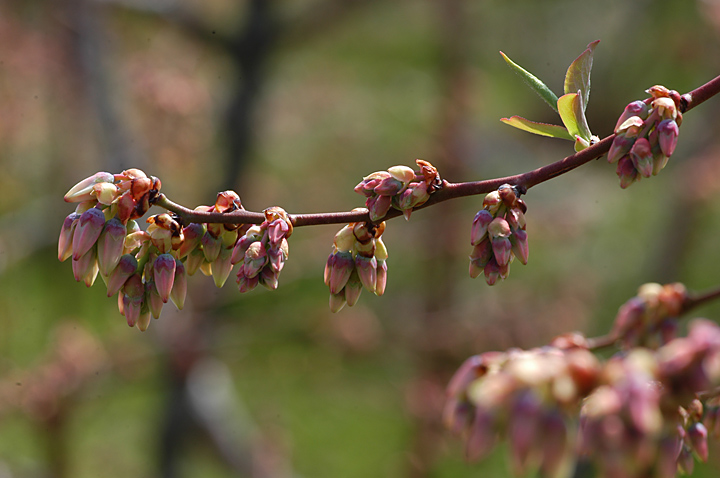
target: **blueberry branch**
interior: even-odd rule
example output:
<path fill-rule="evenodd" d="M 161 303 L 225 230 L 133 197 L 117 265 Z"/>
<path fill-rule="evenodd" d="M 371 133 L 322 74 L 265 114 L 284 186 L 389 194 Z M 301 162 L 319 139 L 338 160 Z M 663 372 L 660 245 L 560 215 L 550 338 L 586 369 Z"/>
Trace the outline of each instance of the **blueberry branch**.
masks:
<path fill-rule="evenodd" d="M 429 200 L 415 209 L 421 209 L 444 201 L 461 197 L 485 194 L 498 189 L 502 184 L 512 184 L 522 193 L 534 186 L 566 173 L 606 154 L 613 142 L 616 134 L 612 134 L 583 150 L 551 164 L 531 171 L 511 176 L 473 182 L 451 183 L 444 180 L 440 189 L 430 196 Z M 154 204 L 178 215 L 183 222 L 209 223 L 260 224 L 266 219 L 262 213 L 240 210 L 227 213 L 213 213 L 194 211 L 177 204 L 160 194 Z M 288 214 L 295 227 L 326 224 L 345 224 L 353 222 L 369 222 L 370 218 L 366 209 L 357 211 L 301 214 Z M 681 112 L 686 112 L 706 101 L 720 92 L 720 75 L 703 85 L 682 96 Z M 391 209 L 382 220 L 392 219 L 401 215 L 400 211 Z"/>

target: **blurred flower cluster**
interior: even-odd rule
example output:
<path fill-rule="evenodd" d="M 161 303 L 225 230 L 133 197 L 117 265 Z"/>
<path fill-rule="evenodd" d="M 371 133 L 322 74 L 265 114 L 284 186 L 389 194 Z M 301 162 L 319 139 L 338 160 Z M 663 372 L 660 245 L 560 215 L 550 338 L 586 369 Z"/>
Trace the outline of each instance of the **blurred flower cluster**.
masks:
<path fill-rule="evenodd" d="M 677 91 L 668 89 L 663 86 L 657 85 L 645 90 L 652 96 L 644 101 L 639 100 L 628 104 L 618 120 L 614 131 L 616 135 L 608 154 L 608 162 L 617 164 L 617 174 L 620 179 L 620 187 L 625 188 L 641 178 L 656 175 L 664 168 L 675 149 L 683 114 L 679 110 L 683 99 Z"/>
<path fill-rule="evenodd" d="M 578 334 L 569 334 L 556 338 L 549 346 L 525 351 L 514 349 L 503 352 L 487 352 L 470 358 L 461 366 L 448 385 L 445 420 L 448 427 L 464 435 L 468 457 L 475 460 L 484 457 L 502 437 L 508 440 L 513 470 L 517 475 L 526 474 L 529 469 L 539 469 L 542 476 L 572 477 L 575 463 L 581 460 L 591 463 L 600 477 L 674 477 L 679 472 L 692 473 L 695 458 L 705 461 L 708 456 L 708 430 L 720 435 L 720 412 L 717 387 L 720 383 L 720 326 L 705 319 L 696 319 L 690 323 L 687 336 L 669 339 L 656 349 L 634 346 L 602 361 L 591 352 L 588 341 Z M 679 287 L 674 283 L 656 296 L 663 297 Z"/>
<path fill-rule="evenodd" d="M 516 256 L 522 264 L 527 264 L 528 258 L 528 242 L 526 230 L 526 223 L 524 214 L 527 210 L 526 204 L 520 199 L 512 186 L 505 184 L 497 190 L 487 194 L 483 202 L 483 209 L 478 212 L 473 221 L 471 233 L 471 243 L 473 250 L 470 256 L 469 274 L 474 279 L 484 272 L 486 282 L 490 285 L 494 285 L 499 278 L 504 280 L 509 274 L 510 264 Z"/>
<path fill-rule="evenodd" d="M 359 298 L 363 287 L 378 296 L 384 294 L 387 277 L 387 267 L 386 262 L 388 253 L 381 236 L 385 229 L 385 221 L 377 225 L 367 222 L 359 222 L 346 225 L 335 235 L 332 252 L 328 258 L 324 272 L 324 280 L 330 289 L 330 309 L 334 312 L 341 310 L 347 304 L 352 307 Z"/>
<path fill-rule="evenodd" d="M 675 283 L 664 285 L 656 283 L 648 283 L 640 286 L 637 296 L 632 298 L 620 307 L 611 334 L 615 337 L 626 347 L 639 345 L 654 348 L 669 341 L 675 337 L 677 329 L 677 317 L 681 313 L 684 302 L 687 298 L 687 291 L 684 285 L 680 283 Z"/>
<path fill-rule="evenodd" d="M 385 217 L 391 207 L 400 210 L 408 220 L 413 209 L 425 203 L 429 198 L 431 194 L 442 187 L 442 181 L 435 167 L 429 162 L 417 158 L 416 163 L 420 169 L 419 174 L 406 166 L 394 166 L 385 171 L 375 172 L 364 178 L 353 190 L 367 197 L 366 203 L 370 216 L 371 221 L 376 222 Z"/>
<path fill-rule="evenodd" d="M 66 194 L 65 201 L 80 203 L 75 211 L 66 217 L 61 230 L 58 246 L 58 256 L 61 262 L 71 257 L 75 279 L 91 286 L 99 274 L 107 286 L 108 297 L 118 293 L 118 307 L 129 325 L 146 331 L 151 317 L 158 318 L 165 303 L 172 300 L 179 309 L 183 309 L 187 288 L 187 275 L 192 275 L 198 270 L 213 278 L 218 288 L 224 285 L 234 265 L 243 262 L 238 277 L 241 292 L 250 290 L 260 283 L 271 289 L 276 288 L 279 273 L 288 255 L 287 238 L 293 230 L 286 212 L 276 206 L 265 211 L 266 220 L 260 225 L 216 224 L 191 223 L 183 227 L 178 218 L 166 213 L 148 217 L 148 230 L 142 231 L 134 219 L 144 215 L 159 193 L 160 181 L 134 168 L 120 174 L 98 173 L 82 181 Z M 215 204 L 211 206 L 198 206 L 195 211 L 227 213 L 243 209 L 238 195 L 233 191 L 225 191 L 218 194 Z"/>

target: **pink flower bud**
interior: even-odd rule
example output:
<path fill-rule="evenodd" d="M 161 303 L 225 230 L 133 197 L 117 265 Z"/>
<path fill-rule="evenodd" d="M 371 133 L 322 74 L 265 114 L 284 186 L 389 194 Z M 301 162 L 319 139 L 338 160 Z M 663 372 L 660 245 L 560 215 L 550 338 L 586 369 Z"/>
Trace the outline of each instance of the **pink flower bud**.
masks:
<path fill-rule="evenodd" d="M 195 249 L 187 256 L 185 264 L 186 268 L 186 273 L 190 276 L 194 275 L 200 268 L 205 261 L 205 257 L 203 251 L 199 249 Z"/>
<path fill-rule="evenodd" d="M 501 217 L 497 217 L 491 221 L 491 222 L 488 226 L 488 233 L 491 239 L 500 237 L 505 238 L 509 237 L 511 233 L 511 229 L 507 220 Z"/>
<path fill-rule="evenodd" d="M 660 117 L 664 119 L 670 119 L 674 120 L 677 116 L 677 109 L 675 104 L 673 100 L 669 98 L 664 97 L 658 98 L 652 101 L 651 106 L 657 110 Z"/>
<path fill-rule="evenodd" d="M 527 265 L 529 252 L 528 243 L 528 239 L 527 232 L 521 229 L 517 229 L 510 237 L 512 247 L 512 251 L 514 254 L 523 265 Z"/>
<path fill-rule="evenodd" d="M 653 156 L 651 146 L 647 138 L 638 138 L 630 150 L 630 156 L 635 167 L 635 168 L 642 176 L 647 178 L 651 176 L 653 172 Z"/>
<path fill-rule="evenodd" d="M 506 237 L 497 237 L 492 240 L 492 247 L 495 259 L 500 267 L 508 264 L 510 260 L 511 256 L 512 246 L 510 239 Z"/>
<path fill-rule="evenodd" d="M 129 191 L 120 196 L 116 203 L 118 210 L 117 215 L 121 222 L 125 223 L 134 216 L 136 205 L 136 203 Z"/>
<path fill-rule="evenodd" d="M 355 263 L 351 252 L 337 252 L 334 256 L 332 267 L 330 274 L 329 285 L 331 294 L 339 294 L 345 286 L 349 278 L 355 267 Z"/>
<path fill-rule="evenodd" d="M 187 289 L 187 278 L 185 266 L 180 260 L 176 260 L 176 264 L 175 275 L 173 283 L 173 287 L 171 291 L 170 298 L 179 310 L 183 309 L 186 297 Z"/>
<path fill-rule="evenodd" d="M 618 133 L 615 137 L 608 153 L 608 162 L 612 164 L 617 162 L 618 160 L 629 152 L 635 142 L 636 138 L 627 137 L 624 133 Z"/>
<path fill-rule="evenodd" d="M 276 290 L 279 284 L 278 279 L 278 273 L 273 270 L 269 265 L 266 265 L 258 275 L 259 279 L 259 283 L 265 287 L 269 290 Z"/>
<path fill-rule="evenodd" d="M 231 261 L 233 265 L 238 263 L 244 260 L 245 254 L 248 248 L 252 243 L 258 240 L 253 236 L 244 235 L 236 242 L 232 254 Z"/>
<path fill-rule="evenodd" d="M 244 273 L 250 278 L 257 276 L 268 261 L 266 250 L 262 242 L 256 241 L 249 246 L 245 254 L 244 265 Z"/>
<path fill-rule="evenodd" d="M 201 243 L 201 239 L 207 230 L 203 224 L 191 223 L 183 228 L 183 242 L 177 250 L 177 256 L 181 259 L 187 256 L 190 252 L 198 247 Z"/>
<path fill-rule="evenodd" d="M 352 307 L 356 304 L 360 296 L 363 289 L 362 283 L 356 270 L 354 270 L 343 290 L 345 299 L 348 306 Z"/>
<path fill-rule="evenodd" d="M 483 207 L 489 210 L 491 214 L 495 213 L 499 207 L 502 201 L 501 202 L 500 196 L 498 191 L 493 191 L 485 196 L 483 203 Z"/>
<path fill-rule="evenodd" d="M 245 268 L 241 267 L 237 275 L 237 281 L 239 292 L 242 293 L 248 292 L 254 289 L 258 285 L 259 281 L 259 274 L 258 274 L 251 278 L 248 278 L 244 273 L 244 269 Z"/>
<path fill-rule="evenodd" d="M 147 303 L 141 309 L 140 314 L 136 323 L 137 328 L 142 332 L 145 332 L 149 327 L 151 320 L 151 312 L 147 307 Z"/>
<path fill-rule="evenodd" d="M 657 127 L 658 139 L 663 154 L 668 157 L 672 156 L 676 146 L 679 133 L 679 129 L 677 123 L 673 120 L 667 119 L 660 122 Z"/>
<path fill-rule="evenodd" d="M 221 240 L 219 237 L 215 236 L 208 230 L 202 237 L 201 240 L 204 255 L 207 262 L 211 263 L 215 261 L 220 253 L 221 245 Z"/>
<path fill-rule="evenodd" d="M 327 259 L 324 271 L 324 281 L 327 286 L 331 285 L 330 284 L 330 277 L 334 260 L 335 254 L 331 253 Z"/>
<path fill-rule="evenodd" d="M 340 311 L 346 304 L 345 291 L 341 290 L 339 293 L 335 294 L 331 293 L 330 295 L 329 304 L 331 312 L 336 313 Z"/>
<path fill-rule="evenodd" d="M 621 125 L 628 119 L 632 117 L 638 117 L 642 120 L 647 119 L 650 109 L 649 105 L 639 99 L 627 105 L 624 110 L 617 122 L 614 130 L 616 133 L 621 129 Z"/>
<path fill-rule="evenodd" d="M 683 446 L 677 459 L 678 468 L 686 475 L 692 475 L 694 468 L 694 460 L 691 451 L 685 446 Z"/>
<path fill-rule="evenodd" d="M 638 172 L 634 165 L 630 155 L 624 155 L 618 162 L 616 173 L 620 179 L 620 187 L 624 189 L 630 186 L 634 182 L 639 179 L 638 176 Z"/>
<path fill-rule="evenodd" d="M 475 409 L 475 416 L 467 437 L 466 448 L 466 456 L 468 460 L 473 461 L 479 460 L 487 456 L 494 447 L 497 441 L 497 432 L 495 429 L 495 419 L 491 412 L 481 407 Z"/>
<path fill-rule="evenodd" d="M 567 448 L 567 428 L 562 416 L 559 411 L 551 411 L 544 419 L 541 425 L 543 439 L 541 444 L 542 454 L 542 462 L 541 464 L 542 476 L 556 476 L 558 470 L 562 467 L 565 460 L 569 459 Z"/>
<path fill-rule="evenodd" d="M 487 236 L 487 230 L 489 225 L 493 220 L 494 218 L 490 212 L 482 208 L 476 215 L 472 223 L 471 236 L 471 245 L 476 246 Z"/>
<path fill-rule="evenodd" d="M 355 266 L 361 281 L 365 288 L 371 292 L 375 292 L 377 281 L 377 261 L 374 256 L 370 258 L 362 256 L 358 254 L 355 258 Z"/>
<path fill-rule="evenodd" d="M 76 281 L 83 281 L 86 285 L 88 287 L 92 286 L 97 276 L 98 272 L 97 257 L 96 250 L 92 248 L 77 260 L 73 259 L 72 264 L 73 273 Z"/>
<path fill-rule="evenodd" d="M 81 181 L 74 186 L 65 194 L 64 199 L 67 202 L 72 202 L 72 203 L 85 201 L 93 199 L 93 186 L 98 183 L 114 183 L 114 177 L 112 174 L 105 172 L 99 172 Z"/>
<path fill-rule="evenodd" d="M 223 248 L 218 257 L 212 264 L 212 274 L 215 285 L 219 288 L 223 286 L 232 270 L 233 266 L 231 262 L 232 250 Z"/>
<path fill-rule="evenodd" d="M 146 286 L 146 294 L 145 299 L 150 312 L 152 316 L 156 319 L 160 316 L 164 303 L 158 292 L 154 281 L 150 281 L 145 284 Z"/>
<path fill-rule="evenodd" d="M 131 277 L 137 271 L 138 263 L 136 257 L 130 254 L 124 254 L 120 259 L 116 266 L 108 276 L 107 285 L 107 296 L 110 297 L 119 291 L 125 284 L 129 277 Z"/>
<path fill-rule="evenodd" d="M 380 182 L 373 190 L 375 194 L 383 196 L 393 196 L 399 193 L 405 189 L 406 183 L 393 177 L 389 177 L 382 180 Z"/>
<path fill-rule="evenodd" d="M 526 221 L 524 212 L 518 207 L 509 209 L 505 216 L 512 231 L 526 228 Z"/>
<path fill-rule="evenodd" d="M 124 312 L 127 322 L 130 327 L 134 327 L 140 315 L 143 304 L 144 304 L 145 288 L 140 274 L 133 274 L 125 283 L 123 287 L 123 306 Z"/>
<path fill-rule="evenodd" d="M 270 265 L 277 274 L 282 271 L 286 257 L 285 253 L 282 249 L 278 248 L 269 248 L 267 252 Z"/>
<path fill-rule="evenodd" d="M 93 185 L 93 190 L 92 194 L 97 200 L 101 204 L 110 206 L 119 195 L 119 191 L 116 185 L 108 182 L 102 182 Z"/>
<path fill-rule="evenodd" d="M 702 462 L 707 462 L 708 457 L 707 430 L 701 421 L 691 425 L 687 430 L 687 434 L 693 449 Z"/>
<path fill-rule="evenodd" d="M 484 266 L 484 272 L 487 284 L 490 285 L 494 285 L 497 281 L 500 276 L 500 268 L 494 257 Z"/>
<path fill-rule="evenodd" d="M 59 261 L 63 262 L 72 256 L 72 242 L 74 230 L 81 215 L 77 213 L 73 212 L 64 219 L 58 242 L 58 257 Z"/>
<path fill-rule="evenodd" d="M 370 216 L 371 221 L 378 221 L 386 215 L 390 208 L 392 204 L 392 197 L 388 196 L 374 196 L 367 199 L 366 203 Z"/>
<path fill-rule="evenodd" d="M 153 276 L 156 288 L 161 299 L 165 304 L 169 299 L 173 285 L 175 276 L 176 264 L 175 258 L 171 255 L 167 253 L 158 255 L 153 264 Z"/>
<path fill-rule="evenodd" d="M 102 211 L 96 208 L 91 208 L 83 213 L 80 217 L 75 227 L 73 234 L 72 247 L 74 260 L 78 259 L 93 247 L 100 235 L 105 225 L 105 217 Z"/>
<path fill-rule="evenodd" d="M 510 448 L 513 456 L 513 464 L 519 476 L 525 474 L 527 462 L 533 447 L 538 442 L 539 434 L 543 432 L 539 427 L 539 420 L 542 409 L 541 404 L 535 393 L 530 390 L 526 390 L 514 401 L 510 413 L 510 420 L 508 434 L 510 444 Z"/>
<path fill-rule="evenodd" d="M 383 295 L 386 287 L 387 279 L 387 265 L 385 260 L 377 259 L 377 270 L 376 285 L 375 294 L 379 296 Z"/>
<path fill-rule="evenodd" d="M 126 227 L 118 218 L 113 218 L 106 223 L 103 230 L 98 239 L 98 263 L 100 268 L 100 272 L 105 276 L 109 275 L 117 265 L 124 250 L 124 244 L 127 231 Z"/>

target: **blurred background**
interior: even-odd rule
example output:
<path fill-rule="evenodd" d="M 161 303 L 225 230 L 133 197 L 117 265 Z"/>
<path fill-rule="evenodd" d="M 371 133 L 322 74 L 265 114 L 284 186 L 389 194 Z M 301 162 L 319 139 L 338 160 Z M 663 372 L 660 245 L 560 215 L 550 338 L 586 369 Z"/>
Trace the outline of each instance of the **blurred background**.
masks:
<path fill-rule="evenodd" d="M 593 134 L 608 136 L 624 106 L 658 83 L 684 93 L 720 74 L 720 1 L 420 0 L 0 0 L 0 331 L 0 477 L 297 477 L 320 478 L 509 476 L 503 447 L 482 463 L 465 463 L 461 441 L 444 430 L 440 421 L 446 381 L 467 356 L 488 350 L 540 346 L 562 332 L 606 333 L 618 308 L 643 283 L 681 281 L 695 291 L 718 285 L 720 208 L 714 198 L 720 188 L 720 102 L 716 97 L 686 116 L 677 150 L 662 174 L 621 191 L 614 168 L 603 159 L 532 189 L 527 196 L 530 263 L 514 264 L 509 279 L 493 287 L 468 277 L 469 231 L 482 197 L 450 201 L 389 223 L 384 238 L 390 253 L 388 287 L 383 298 L 365 292 L 356 306 L 331 315 L 322 272 L 337 226 L 296 228 L 278 290 L 239 294 L 232 280 L 221 290 L 200 274 L 189 279 L 189 299 L 180 314 L 170 304 L 145 334 L 129 328 L 100 283 L 89 289 L 73 280 L 70 264 L 57 262 L 56 239 L 64 217 L 73 210 L 61 197 L 74 183 L 100 170 L 115 172 L 134 166 L 161 178 L 165 194 L 183 205 L 213 204 L 217 191 L 234 188 L 247 209 L 258 211 L 276 204 L 294 213 L 350 210 L 365 201 L 351 190 L 369 172 L 426 158 L 451 182 L 517 174 L 571 155 L 572 143 L 529 135 L 499 123 L 499 118 L 516 114 L 538 121 L 559 122 L 555 114 L 509 70 L 498 53 L 500 49 L 560 93 L 565 70 L 590 42 L 597 39 L 588 117 Z M 710 464 L 696 466 L 696 476 L 718 476 L 718 446 Z M 720 303 L 695 313 L 720 319 Z"/>

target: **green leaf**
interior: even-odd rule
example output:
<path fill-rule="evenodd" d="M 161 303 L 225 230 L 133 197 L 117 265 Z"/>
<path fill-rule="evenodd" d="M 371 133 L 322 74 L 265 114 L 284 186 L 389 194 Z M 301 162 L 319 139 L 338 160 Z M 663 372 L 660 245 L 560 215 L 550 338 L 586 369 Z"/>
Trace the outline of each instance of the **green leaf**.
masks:
<path fill-rule="evenodd" d="M 589 143 L 592 135 L 589 129 L 584 113 L 583 102 L 582 98 L 579 93 L 571 93 L 564 95 L 558 99 L 558 112 L 568 132 L 573 138 L 578 137 L 582 138 Z"/>
<path fill-rule="evenodd" d="M 524 82 L 540 96 L 553 110 L 558 111 L 557 106 L 558 97 L 540 80 L 535 76 L 515 63 L 501 51 L 500 53 L 511 68 L 519 75 L 520 75 Z"/>
<path fill-rule="evenodd" d="M 584 107 L 587 107 L 590 91 L 590 78 L 593 61 L 593 56 L 594 50 L 600 40 L 596 40 L 588 45 L 585 51 L 572 62 L 566 73 L 564 84 L 564 94 L 574 93 L 579 91 L 582 98 Z"/>
<path fill-rule="evenodd" d="M 536 122 L 531 121 L 519 116 L 513 116 L 509 118 L 501 118 L 501 122 L 522 130 L 539 135 L 569 140 L 573 142 L 575 138 L 569 134 L 567 130 L 562 126 Z"/>

